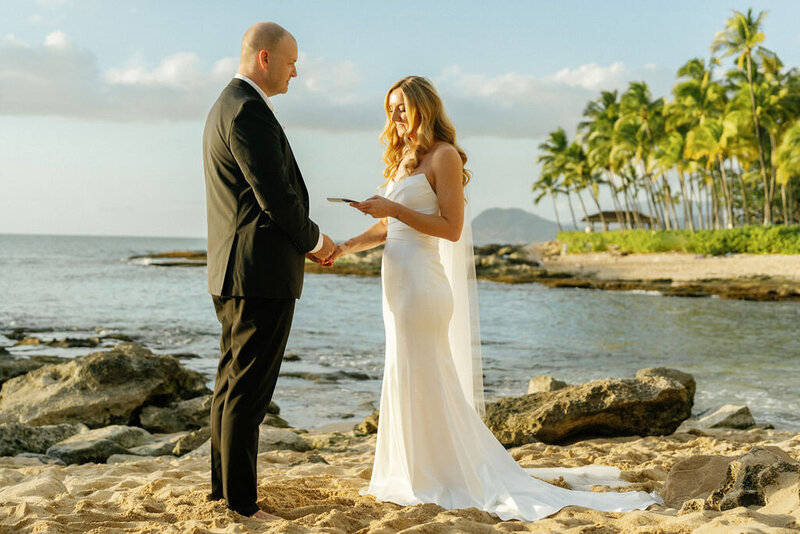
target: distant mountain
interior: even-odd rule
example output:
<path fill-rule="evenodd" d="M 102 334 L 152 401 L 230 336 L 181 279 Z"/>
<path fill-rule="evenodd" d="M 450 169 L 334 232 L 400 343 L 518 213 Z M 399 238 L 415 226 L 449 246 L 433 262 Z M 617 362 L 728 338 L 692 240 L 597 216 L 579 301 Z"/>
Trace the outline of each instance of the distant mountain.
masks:
<path fill-rule="evenodd" d="M 473 235 L 473 240 L 476 245 L 491 244 L 489 243 L 504 244 L 527 243 L 555 240 L 558 227 L 556 223 L 523 210 L 514 208 L 505 209 L 501 208 L 493 208 L 484 211 L 475 218 L 472 223 Z"/>

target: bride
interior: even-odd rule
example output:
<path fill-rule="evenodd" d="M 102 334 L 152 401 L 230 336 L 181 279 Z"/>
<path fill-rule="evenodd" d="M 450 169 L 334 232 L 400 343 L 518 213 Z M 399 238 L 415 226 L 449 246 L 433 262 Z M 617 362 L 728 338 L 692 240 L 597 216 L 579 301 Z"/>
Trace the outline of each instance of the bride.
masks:
<path fill-rule="evenodd" d="M 339 245 L 330 262 L 343 255 L 376 247 L 385 242 L 382 269 L 383 309 L 386 337 L 386 352 L 375 460 L 367 494 L 403 505 L 435 503 L 449 509 L 476 507 L 506 519 L 537 520 L 571 504 L 607 511 L 626 511 L 645 508 L 659 500 L 644 492 L 606 493 L 568 490 L 540 481 L 521 468 L 482 422 L 483 394 L 471 234 L 464 189 L 471 177 L 464 165 L 468 158 L 456 142 L 455 131 L 432 84 L 425 77 L 409 76 L 392 85 L 384 101 L 388 121 L 380 139 L 385 146 L 385 195 L 350 204 L 379 221 L 363 233 Z"/>

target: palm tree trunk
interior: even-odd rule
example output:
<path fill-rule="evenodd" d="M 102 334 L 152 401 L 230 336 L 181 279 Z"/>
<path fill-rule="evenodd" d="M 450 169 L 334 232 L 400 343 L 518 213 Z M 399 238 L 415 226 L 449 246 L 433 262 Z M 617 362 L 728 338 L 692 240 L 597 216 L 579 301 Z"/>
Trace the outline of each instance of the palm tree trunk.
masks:
<path fill-rule="evenodd" d="M 746 225 L 751 225 L 751 220 L 750 213 L 748 205 L 748 201 L 746 188 L 743 177 L 743 169 L 740 162 L 737 157 L 737 165 L 739 168 L 738 178 L 742 196 L 743 202 L 744 220 Z"/>
<path fill-rule="evenodd" d="M 693 218 L 692 207 L 689 201 L 687 194 L 684 174 L 682 169 L 678 168 L 678 175 L 682 199 L 683 201 L 684 223 L 684 229 L 687 225 L 692 233 L 695 231 Z"/>
<path fill-rule="evenodd" d="M 554 213 L 556 220 L 559 232 L 563 232 L 563 229 L 559 218 L 558 211 L 556 203 L 556 200 L 555 193 L 551 191 L 551 198 L 552 200 Z"/>
<path fill-rule="evenodd" d="M 569 209 L 570 211 L 573 224 L 573 230 L 578 231 L 577 221 L 576 221 L 572 203 L 571 196 L 571 192 L 567 189 L 566 193 L 568 202 Z"/>
<path fill-rule="evenodd" d="M 714 180 L 712 174 L 712 179 L 708 185 L 711 191 L 712 208 L 711 211 L 712 217 L 711 224 L 714 229 L 720 229 L 719 205 L 716 185 L 716 181 Z"/>
<path fill-rule="evenodd" d="M 603 232 L 608 232 L 608 227 L 604 215 L 599 202 L 599 194 L 594 187 L 590 187 L 590 193 L 593 200 L 597 208 L 598 212 L 601 222 Z"/>
<path fill-rule="evenodd" d="M 782 207 L 783 213 L 783 221 L 785 226 L 790 224 L 788 212 L 787 198 L 786 189 L 786 184 L 781 184 Z"/>
<path fill-rule="evenodd" d="M 754 121 L 754 128 L 760 163 L 760 172 L 765 190 L 764 213 L 763 225 L 767 226 L 772 224 L 771 205 L 771 199 L 769 193 L 769 186 L 766 169 L 763 146 L 761 141 L 760 126 L 757 113 L 752 75 L 752 65 L 750 52 L 746 53 L 747 75 L 751 104 L 751 109 Z"/>
<path fill-rule="evenodd" d="M 726 228 L 733 228 L 734 224 L 733 217 L 732 198 L 728 187 L 728 183 L 723 160 L 721 155 L 718 155 L 718 162 L 722 180 L 721 181 L 722 189 L 726 205 Z"/>
<path fill-rule="evenodd" d="M 589 221 L 589 215 L 586 209 L 585 204 L 582 198 L 581 193 L 580 191 L 576 191 L 576 196 L 578 197 L 582 210 L 584 214 L 584 219 L 587 224 L 591 224 Z"/>

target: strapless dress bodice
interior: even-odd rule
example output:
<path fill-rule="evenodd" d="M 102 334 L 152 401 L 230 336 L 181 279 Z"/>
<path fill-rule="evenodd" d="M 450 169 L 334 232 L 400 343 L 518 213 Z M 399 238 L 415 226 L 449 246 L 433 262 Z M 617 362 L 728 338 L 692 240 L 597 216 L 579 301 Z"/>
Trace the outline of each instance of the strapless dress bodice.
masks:
<path fill-rule="evenodd" d="M 439 215 L 439 206 L 437 197 L 426 177 L 422 172 L 396 180 L 390 181 L 386 188 L 385 197 L 418 212 L 430 215 Z M 437 238 L 421 233 L 395 218 L 390 216 L 387 231 L 387 239 L 414 239 L 434 243 Z"/>

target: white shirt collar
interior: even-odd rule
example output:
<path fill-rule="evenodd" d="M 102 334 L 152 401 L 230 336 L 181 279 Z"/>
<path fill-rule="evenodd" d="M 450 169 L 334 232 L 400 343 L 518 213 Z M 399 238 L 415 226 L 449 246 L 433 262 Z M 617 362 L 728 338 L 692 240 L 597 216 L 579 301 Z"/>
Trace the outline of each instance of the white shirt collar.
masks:
<path fill-rule="evenodd" d="M 275 111 L 274 107 L 269 98 L 261 88 L 252 80 L 246 76 L 239 73 L 234 74 L 234 78 L 242 80 L 246 82 L 254 88 L 262 98 L 271 111 L 274 113 Z"/>

